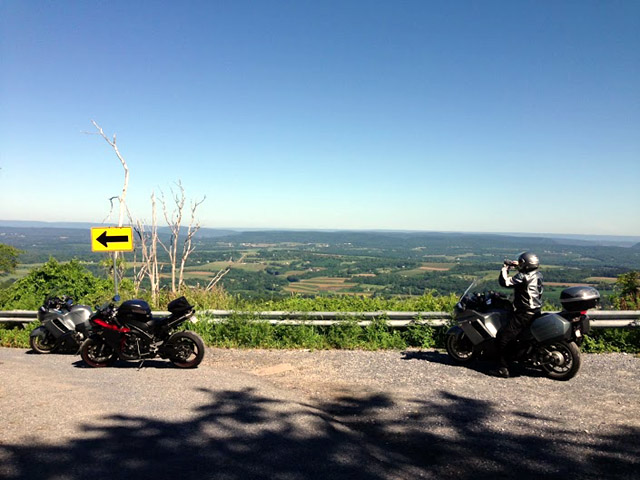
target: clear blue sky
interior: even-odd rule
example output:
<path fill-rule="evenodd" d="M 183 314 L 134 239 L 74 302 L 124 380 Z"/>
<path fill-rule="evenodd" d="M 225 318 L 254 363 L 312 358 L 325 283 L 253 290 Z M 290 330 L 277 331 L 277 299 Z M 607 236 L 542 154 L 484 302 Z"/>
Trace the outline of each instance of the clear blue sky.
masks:
<path fill-rule="evenodd" d="M 388 229 L 640 235 L 640 1 L 625 1 L 323 1 L 44 1 L 0 0 L 0 219 L 102 222 L 109 210 L 108 198 L 121 192 L 123 170 L 107 143 L 93 134 L 92 118 L 116 139 L 130 169 L 129 206 L 136 217 L 150 219 L 150 192 L 169 189 L 180 178 L 190 198 L 208 197 L 198 212 L 203 226 L 332 229 Z"/>

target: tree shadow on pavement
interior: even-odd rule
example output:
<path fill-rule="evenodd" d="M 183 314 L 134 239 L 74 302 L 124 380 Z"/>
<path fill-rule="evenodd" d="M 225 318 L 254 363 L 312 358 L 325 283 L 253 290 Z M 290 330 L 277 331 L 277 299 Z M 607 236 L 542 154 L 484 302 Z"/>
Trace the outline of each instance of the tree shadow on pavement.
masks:
<path fill-rule="evenodd" d="M 7 479 L 142 479 L 161 478 L 238 480 L 243 479 L 391 479 L 432 478 L 436 479 L 553 478 L 571 479 L 600 478 L 635 478 L 640 462 L 640 428 L 618 428 L 599 436 L 587 436 L 571 429 L 569 423 L 557 422 L 520 412 L 508 413 L 519 427 L 512 432 L 500 430 L 495 418 L 501 415 L 492 403 L 441 392 L 432 399 L 418 399 L 399 405 L 386 395 L 345 396 L 315 405 L 268 399 L 252 389 L 239 390 L 205 391 L 211 396 L 207 402 L 188 414 L 190 418 L 179 420 L 130 416 L 110 416 L 85 425 L 75 438 L 58 444 L 41 443 L 35 438 L 27 444 L 0 445 L 0 476 Z"/>

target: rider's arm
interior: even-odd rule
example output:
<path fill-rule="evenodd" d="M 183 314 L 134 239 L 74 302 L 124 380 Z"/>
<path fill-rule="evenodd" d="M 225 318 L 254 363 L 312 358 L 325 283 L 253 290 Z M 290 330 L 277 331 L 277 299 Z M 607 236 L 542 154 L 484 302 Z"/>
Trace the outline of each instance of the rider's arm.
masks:
<path fill-rule="evenodd" d="M 503 287 L 509 288 L 513 288 L 517 285 L 523 283 L 524 279 L 524 275 L 521 273 L 517 273 L 515 276 L 511 277 L 508 276 L 508 267 L 504 266 L 501 270 L 499 278 L 499 284 Z"/>
<path fill-rule="evenodd" d="M 507 288 L 511 287 L 510 283 L 511 279 L 508 276 L 508 268 L 505 264 L 501 270 L 498 280 L 500 286 Z"/>

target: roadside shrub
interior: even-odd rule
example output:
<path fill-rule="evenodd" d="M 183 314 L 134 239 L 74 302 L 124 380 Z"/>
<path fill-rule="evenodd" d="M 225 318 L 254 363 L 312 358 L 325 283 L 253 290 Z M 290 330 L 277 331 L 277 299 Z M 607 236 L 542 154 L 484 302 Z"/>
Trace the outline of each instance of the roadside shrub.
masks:
<path fill-rule="evenodd" d="M 620 352 L 633 353 L 637 354 L 640 353 L 640 329 L 636 328 L 632 329 L 626 329 L 607 328 L 603 329 L 593 329 L 588 336 L 585 336 L 585 341 L 582 347 L 583 351 L 589 353 Z"/>
<path fill-rule="evenodd" d="M 328 343 L 331 348 L 344 349 L 356 349 L 361 345 L 362 329 L 358 324 L 357 319 L 347 319 L 326 328 L 326 338 Z"/>
<path fill-rule="evenodd" d="M 324 349 L 328 348 L 326 337 L 319 330 L 319 328 L 311 325 L 277 325 L 274 329 L 274 343 L 280 348 L 295 348 L 318 349 Z"/>
<path fill-rule="evenodd" d="M 159 293 L 156 308 L 160 310 L 164 310 L 170 301 L 183 295 L 188 299 L 191 304 L 195 306 L 197 310 L 205 310 L 209 309 L 216 310 L 228 310 L 237 309 L 238 299 L 228 294 L 225 290 L 220 287 L 215 287 L 209 290 L 199 287 L 194 287 L 184 286 L 176 293 L 172 293 L 168 290 L 161 290 Z"/>
<path fill-rule="evenodd" d="M 0 327 L 0 347 L 25 348 L 29 348 L 29 338 L 31 331 L 39 325 L 39 322 L 34 322 L 27 328 L 16 327 L 12 328 L 4 328 Z"/>
<path fill-rule="evenodd" d="M 436 347 L 436 342 L 434 336 L 436 329 L 430 325 L 420 324 L 410 324 L 404 333 L 404 337 L 408 346 L 426 349 Z"/>
<path fill-rule="evenodd" d="M 34 310 L 41 306 L 46 297 L 54 295 L 67 295 L 72 297 L 76 303 L 82 303 L 90 305 L 101 303 L 113 295 L 113 281 L 96 277 L 76 260 L 65 263 L 61 263 L 52 258 L 43 265 L 30 271 L 27 275 L 0 292 L 0 310 L 12 310 L 17 309 Z M 123 291 L 130 285 L 130 281 L 123 281 L 120 286 Z"/>
<path fill-rule="evenodd" d="M 390 328 L 384 318 L 377 318 L 364 328 L 364 340 L 362 348 L 374 350 L 381 349 L 404 349 L 407 345 L 400 331 Z"/>

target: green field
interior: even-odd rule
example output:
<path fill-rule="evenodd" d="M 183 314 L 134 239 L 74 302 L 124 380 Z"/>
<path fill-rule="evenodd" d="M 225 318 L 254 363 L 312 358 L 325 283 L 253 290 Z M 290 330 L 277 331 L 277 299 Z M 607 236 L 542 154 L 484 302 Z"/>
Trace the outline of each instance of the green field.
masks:
<path fill-rule="evenodd" d="M 477 290 L 500 290 L 497 279 L 504 258 L 515 258 L 522 250 L 531 250 L 540 254 L 547 291 L 545 297 L 553 302 L 564 285 L 595 284 L 605 298 L 611 295 L 617 276 L 631 270 L 640 270 L 640 245 L 610 246 L 560 243 L 552 239 L 473 234 L 366 232 L 319 232 L 255 231 L 199 238 L 196 249 L 187 262 L 184 275 L 188 285 L 206 284 L 221 271 L 230 270 L 219 283 L 229 294 L 257 298 L 273 298 L 299 294 L 303 296 L 357 294 L 384 296 L 419 296 L 426 292 L 434 292 L 440 295 L 461 294 L 474 279 L 478 282 Z M 71 229 L 62 236 L 51 237 L 47 228 L 18 230 L 14 229 L 5 231 L 5 239 L 12 239 L 15 247 L 23 250 L 18 271 L 1 279 L 6 286 L 52 256 L 63 262 L 75 258 L 85 264 L 94 274 L 105 276 L 109 270 L 104 265 L 105 257 L 91 252 L 89 246 L 80 241 L 84 236 Z M 167 254 L 161 250 L 159 259 L 164 287 L 170 275 Z M 127 276 L 131 278 L 135 259 L 139 268 L 141 255 L 124 254 L 128 266 Z M 74 238 L 79 237 L 71 243 L 63 243 L 59 238 Z"/>

